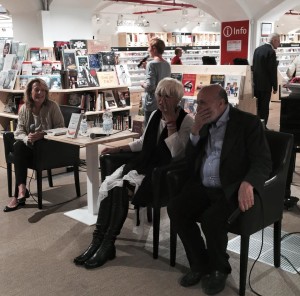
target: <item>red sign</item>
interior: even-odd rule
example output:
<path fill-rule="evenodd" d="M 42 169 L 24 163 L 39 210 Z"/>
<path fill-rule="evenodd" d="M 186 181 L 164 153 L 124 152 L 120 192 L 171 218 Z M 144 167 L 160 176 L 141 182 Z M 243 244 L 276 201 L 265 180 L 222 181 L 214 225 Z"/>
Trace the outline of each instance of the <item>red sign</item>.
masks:
<path fill-rule="evenodd" d="M 233 64 L 233 59 L 238 58 L 248 59 L 248 49 L 249 27 L 249 20 L 244 20 L 246 21 L 222 22 L 221 39 L 221 65 Z"/>

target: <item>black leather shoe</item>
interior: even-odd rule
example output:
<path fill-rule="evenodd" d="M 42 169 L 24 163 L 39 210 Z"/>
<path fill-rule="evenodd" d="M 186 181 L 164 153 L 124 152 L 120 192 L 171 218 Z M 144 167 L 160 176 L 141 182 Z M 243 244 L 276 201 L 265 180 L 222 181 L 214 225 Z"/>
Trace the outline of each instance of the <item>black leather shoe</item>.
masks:
<path fill-rule="evenodd" d="M 84 267 L 87 269 L 93 269 L 101 266 L 107 262 L 108 260 L 112 260 L 115 258 L 116 254 L 116 249 L 114 244 L 112 243 L 110 244 L 102 242 L 101 246 L 91 258 L 86 261 L 85 260 Z"/>
<path fill-rule="evenodd" d="M 226 282 L 228 274 L 225 274 L 219 271 L 214 271 L 208 275 L 204 276 L 202 280 L 202 288 L 205 294 L 210 295 L 214 295 L 222 291 L 225 287 Z"/>
<path fill-rule="evenodd" d="M 11 212 L 16 210 L 21 207 L 25 205 L 25 202 L 21 203 L 19 202 L 13 207 L 6 206 L 3 211 L 6 212 Z"/>
<path fill-rule="evenodd" d="M 91 243 L 87 249 L 80 255 L 78 257 L 74 258 L 73 262 L 77 265 L 83 265 L 85 262 L 86 261 L 92 257 L 100 247 L 101 245 L 101 243 L 97 244 L 93 243 Z"/>
<path fill-rule="evenodd" d="M 29 196 L 29 192 L 26 188 L 25 196 L 23 197 L 17 198 L 18 203 L 22 203 L 20 204 L 25 203 L 26 199 L 29 198 L 30 194 Z"/>
<path fill-rule="evenodd" d="M 184 275 L 180 281 L 180 285 L 184 287 L 189 287 L 195 285 L 200 282 L 201 278 L 202 278 L 203 274 L 202 272 L 195 272 L 191 271 Z"/>

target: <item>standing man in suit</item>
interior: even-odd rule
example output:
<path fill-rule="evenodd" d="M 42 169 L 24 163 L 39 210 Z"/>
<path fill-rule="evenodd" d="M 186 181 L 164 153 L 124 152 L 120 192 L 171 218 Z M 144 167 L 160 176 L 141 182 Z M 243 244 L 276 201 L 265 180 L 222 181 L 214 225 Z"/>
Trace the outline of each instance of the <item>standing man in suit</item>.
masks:
<path fill-rule="evenodd" d="M 269 105 L 271 97 L 271 93 L 276 94 L 278 89 L 277 72 L 277 64 L 275 48 L 276 50 L 280 44 L 280 35 L 276 33 L 272 33 L 268 38 L 268 42 L 262 45 L 255 49 L 253 59 L 253 75 L 254 91 L 254 95 L 257 99 L 257 113 L 260 118 L 264 120 L 265 126 L 266 128 L 267 124 L 269 115 Z"/>
<path fill-rule="evenodd" d="M 212 295 L 220 292 L 224 289 L 227 277 L 231 272 L 231 267 L 229 263 L 229 257 L 226 252 L 228 240 L 227 231 L 227 221 L 229 217 L 237 207 L 243 212 L 251 208 L 254 204 L 254 195 L 262 196 L 264 183 L 271 171 L 271 158 L 262 123 L 258 117 L 252 114 L 241 111 L 230 106 L 226 92 L 220 85 L 210 85 L 202 88 L 199 92 L 197 98 L 197 112 L 187 148 L 186 155 L 190 177 L 183 187 L 182 191 L 178 196 L 171 200 L 168 206 L 168 212 L 170 219 L 184 246 L 191 270 L 181 279 L 180 284 L 185 287 L 195 285 L 202 279 L 202 287 L 205 294 Z M 205 244 L 197 222 L 201 222 L 201 228 L 206 240 Z"/>

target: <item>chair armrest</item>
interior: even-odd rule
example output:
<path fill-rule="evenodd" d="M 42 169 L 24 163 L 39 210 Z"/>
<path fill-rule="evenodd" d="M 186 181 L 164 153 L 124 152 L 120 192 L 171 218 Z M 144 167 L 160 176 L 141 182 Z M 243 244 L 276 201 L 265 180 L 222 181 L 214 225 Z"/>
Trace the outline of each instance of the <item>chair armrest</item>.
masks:
<path fill-rule="evenodd" d="M 155 168 L 154 169 L 152 173 L 153 196 L 153 205 L 156 206 L 161 206 L 162 204 L 166 204 L 166 203 L 169 199 L 170 193 L 169 195 L 169 190 L 168 186 L 165 186 L 169 172 L 172 172 L 177 170 L 181 170 L 186 168 L 186 162 L 184 159 L 182 160 L 172 162 L 169 164 Z M 164 188 L 167 187 L 165 191 L 165 194 L 161 194 L 162 192 L 162 188 Z"/>
<path fill-rule="evenodd" d="M 127 163 L 127 162 L 135 157 L 140 153 L 138 152 L 129 152 L 125 151 L 127 152 L 114 153 L 110 154 L 104 154 L 100 155 L 99 159 L 100 159 L 101 179 L 104 180 L 106 176 L 111 175 L 116 169 L 122 165 Z"/>

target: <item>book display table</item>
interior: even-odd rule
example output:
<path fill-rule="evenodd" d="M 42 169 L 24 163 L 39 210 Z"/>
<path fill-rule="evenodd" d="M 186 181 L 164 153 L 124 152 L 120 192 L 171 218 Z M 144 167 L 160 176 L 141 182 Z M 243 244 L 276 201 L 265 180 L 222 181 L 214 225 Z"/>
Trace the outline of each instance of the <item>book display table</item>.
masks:
<path fill-rule="evenodd" d="M 65 215 L 88 225 L 92 225 L 96 223 L 97 215 L 98 211 L 97 202 L 99 190 L 100 181 L 99 176 L 99 165 L 98 145 L 113 142 L 130 138 L 138 138 L 140 134 L 132 132 L 128 130 L 122 131 L 114 130 L 112 135 L 92 139 L 89 137 L 83 136 L 79 136 L 75 139 L 69 138 L 65 135 L 58 136 L 46 135 L 45 138 L 51 140 L 80 146 L 86 148 L 86 155 L 87 177 L 87 206 L 82 208 L 70 211 L 65 213 Z"/>

